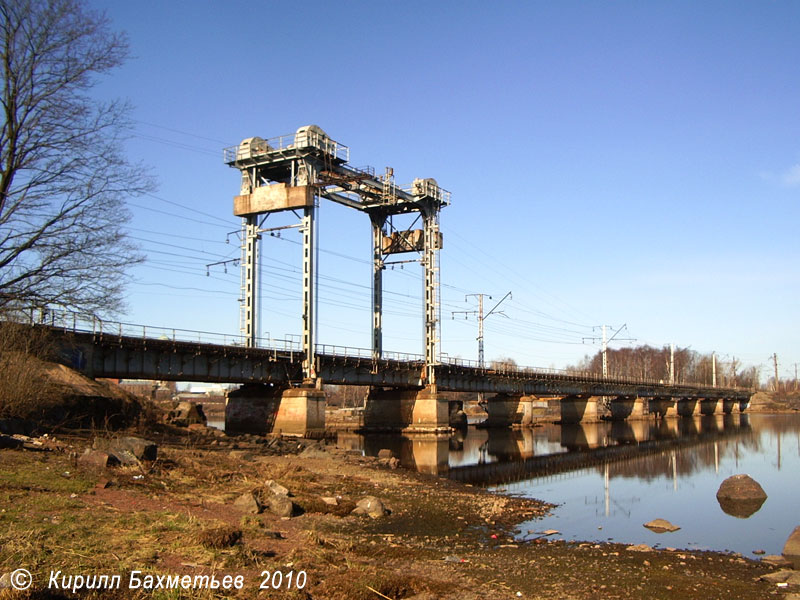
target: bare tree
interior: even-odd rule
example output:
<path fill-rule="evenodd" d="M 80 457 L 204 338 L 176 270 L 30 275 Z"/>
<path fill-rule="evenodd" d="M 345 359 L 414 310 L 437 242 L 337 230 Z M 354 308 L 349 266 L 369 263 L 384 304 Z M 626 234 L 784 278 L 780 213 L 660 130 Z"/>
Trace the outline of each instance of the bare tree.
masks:
<path fill-rule="evenodd" d="M 507 357 L 502 357 L 497 359 L 490 362 L 490 369 L 497 370 L 514 370 L 518 368 L 518 364 L 513 358 Z"/>
<path fill-rule="evenodd" d="M 122 150 L 129 106 L 121 101 L 101 102 L 88 95 L 99 77 L 119 66 L 129 53 L 124 35 L 110 31 L 108 18 L 86 8 L 80 0 L 0 0 L 0 52 L 4 119 L 0 139 L 0 311 L 52 306 L 101 315 L 121 310 L 126 268 L 142 259 L 122 228 L 129 218 L 124 198 L 152 189 L 152 181 L 142 166 L 129 163 Z"/>

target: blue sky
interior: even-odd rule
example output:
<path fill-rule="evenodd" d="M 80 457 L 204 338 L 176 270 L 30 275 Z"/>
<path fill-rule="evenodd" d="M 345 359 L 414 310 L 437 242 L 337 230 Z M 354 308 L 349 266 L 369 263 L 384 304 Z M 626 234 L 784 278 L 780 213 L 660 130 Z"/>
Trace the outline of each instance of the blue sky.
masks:
<path fill-rule="evenodd" d="M 477 324 L 451 313 L 470 308 L 463 295 L 482 291 L 498 299 L 511 290 L 504 314 L 486 320 L 486 359 L 512 355 L 520 364 L 562 367 L 597 349 L 581 340 L 599 334 L 592 326 L 625 324 L 637 343 L 675 344 L 763 365 L 777 351 L 783 378 L 793 376 L 800 330 L 797 226 L 800 213 L 800 4 L 792 2 L 496 2 L 302 2 L 95 2 L 130 39 L 133 59 L 97 86 L 98 95 L 130 99 L 135 126 L 128 146 L 129 156 L 150 165 L 160 187 L 154 196 L 133 200 L 131 230 L 150 260 L 133 272 L 126 321 L 151 325 L 236 333 L 238 328 L 238 270 L 214 267 L 207 278 L 205 264 L 238 256 L 232 210 L 240 175 L 222 163 L 222 148 L 249 136 L 274 137 L 314 122 L 350 149 L 352 165 L 393 166 L 398 183 L 431 176 L 452 193 L 452 204 L 442 212 L 442 351 L 475 359 Z M 320 342 L 361 347 L 370 346 L 370 228 L 366 216 L 325 201 L 320 210 Z M 264 331 L 275 337 L 300 333 L 299 234 L 285 233 L 283 238 L 264 240 Z M 387 272 L 386 350 L 422 353 L 420 267 Z M 287 217 L 275 215 L 273 224 L 291 223 Z"/>

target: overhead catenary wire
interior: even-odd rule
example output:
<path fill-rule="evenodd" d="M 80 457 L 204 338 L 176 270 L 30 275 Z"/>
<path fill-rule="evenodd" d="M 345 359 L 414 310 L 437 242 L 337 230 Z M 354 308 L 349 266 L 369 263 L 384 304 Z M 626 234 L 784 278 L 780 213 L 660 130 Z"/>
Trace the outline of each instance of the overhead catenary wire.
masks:
<path fill-rule="evenodd" d="M 591 327 L 576 321 L 562 318 L 525 304 L 519 300 L 509 303 L 509 314 L 513 325 L 495 325 L 491 327 L 503 335 L 535 341 L 576 344 L 573 337 L 582 334 L 580 329 Z M 320 274 L 321 301 L 329 305 L 355 310 L 369 310 L 369 299 L 358 294 L 357 289 L 370 289 L 368 285 Z M 140 206 L 144 209 L 209 226 L 232 228 L 236 227 L 233 221 L 160 196 L 150 195 L 154 199 L 192 213 L 188 216 L 158 209 L 151 206 Z M 157 254 L 201 262 L 211 257 L 230 258 L 236 250 L 226 255 L 219 255 L 204 249 L 189 248 L 151 239 L 141 238 L 145 243 L 185 250 L 191 254 L 182 255 L 151 248 L 147 251 Z M 463 240 L 470 245 L 463 255 L 475 257 L 475 252 L 479 253 L 477 262 L 485 266 L 487 275 L 495 275 L 498 265 L 504 268 L 502 262 L 453 231 L 445 232 Z M 387 303 L 401 305 L 407 309 L 410 304 L 404 300 L 421 300 L 421 286 L 419 294 L 404 293 L 386 289 Z M 448 292 L 468 293 L 472 291 L 444 281 L 440 286 L 445 293 L 442 302 L 442 308 L 458 308 L 462 306 L 446 296 Z M 265 265 L 267 276 L 288 282 L 294 279 L 284 274 L 300 272 L 294 265 L 280 273 L 276 273 L 277 265 Z M 319 247 L 321 253 L 370 266 L 372 261 L 351 256 L 342 252 Z M 181 147 L 212 153 L 210 149 L 172 140 L 166 140 L 141 132 L 137 132 L 159 143 L 174 143 Z M 141 121 L 141 124 L 216 143 L 220 141 L 179 130 Z M 546 300 L 559 311 L 579 312 L 570 305 L 552 294 L 547 294 L 556 300 Z M 400 276 L 422 282 L 422 273 L 413 269 L 396 270 Z M 547 321 L 569 326 L 552 325 L 518 317 L 518 312 L 535 316 Z M 411 317 L 420 313 L 422 307 L 414 307 L 414 312 L 398 311 L 393 313 Z M 297 294 L 299 290 L 271 286 L 274 291 L 285 290 L 287 294 Z M 232 275 L 224 280 L 232 284 L 237 283 L 237 278 Z M 284 241 L 299 245 L 301 241 L 280 237 Z M 206 217 L 213 222 L 196 219 L 197 214 Z M 455 257 L 446 255 L 444 259 L 461 261 Z M 529 280 L 523 278 L 524 288 L 528 288 Z M 326 290 L 334 291 L 338 296 L 331 297 Z M 511 270 L 510 275 L 519 278 L 519 274 Z M 186 272 L 192 277 L 199 274 Z M 466 266 L 474 270 L 474 264 Z M 181 239 L 192 239 L 186 235 Z M 340 298 L 343 293 L 347 299 Z"/>

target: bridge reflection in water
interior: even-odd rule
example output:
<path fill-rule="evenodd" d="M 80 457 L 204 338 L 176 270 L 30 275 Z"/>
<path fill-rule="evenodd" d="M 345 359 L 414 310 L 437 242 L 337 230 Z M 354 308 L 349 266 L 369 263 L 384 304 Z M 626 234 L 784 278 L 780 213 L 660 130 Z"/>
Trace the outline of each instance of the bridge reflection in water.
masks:
<path fill-rule="evenodd" d="M 521 524 L 521 534 L 557 528 L 565 539 L 662 545 L 680 548 L 730 550 L 749 555 L 757 549 L 778 555 L 796 523 L 796 508 L 800 487 L 800 415 L 729 414 L 615 422 L 551 425 L 522 430 L 473 428 L 452 436 L 404 436 L 339 434 L 339 444 L 362 450 L 366 455 L 377 455 L 382 448 L 390 448 L 406 467 L 488 488 L 496 492 L 532 497 L 558 504 L 551 517 Z M 723 479 L 738 473 L 747 473 L 760 483 L 769 497 L 756 511 L 730 511 L 717 502 L 715 495 Z M 674 533 L 657 534 L 643 527 L 644 522 L 663 517 L 682 528 Z"/>
<path fill-rule="evenodd" d="M 749 414 L 737 414 L 700 416 L 670 419 L 564 424 L 548 424 L 532 429 L 479 429 L 473 428 L 450 435 L 418 434 L 360 434 L 339 432 L 336 445 L 344 448 L 361 450 L 368 456 L 377 456 L 381 449 L 390 449 L 402 466 L 425 473 L 444 476 L 475 485 L 497 485 L 538 477 L 556 475 L 582 469 L 627 461 L 686 447 L 713 443 L 721 439 L 745 436 L 750 432 Z"/>

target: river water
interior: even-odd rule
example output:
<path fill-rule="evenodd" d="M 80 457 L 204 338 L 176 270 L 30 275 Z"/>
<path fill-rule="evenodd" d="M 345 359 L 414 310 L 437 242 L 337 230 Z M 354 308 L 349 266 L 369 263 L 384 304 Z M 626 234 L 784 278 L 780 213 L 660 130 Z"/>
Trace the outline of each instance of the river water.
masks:
<path fill-rule="evenodd" d="M 739 414 L 644 421 L 571 425 L 549 425 L 526 430 L 478 429 L 474 427 L 451 436 L 420 436 L 339 434 L 337 445 L 377 455 L 381 448 L 390 448 L 405 467 L 486 487 L 498 493 L 535 498 L 559 505 L 550 517 L 521 525 L 521 538 L 530 531 L 559 530 L 557 537 L 569 540 L 604 541 L 690 549 L 727 550 L 749 555 L 756 549 L 778 555 L 793 528 L 800 524 L 800 415 Z M 758 510 L 733 510 L 734 514 L 725 513 L 715 496 L 721 482 L 729 476 L 745 472 L 760 483 L 769 497 Z M 642 526 L 655 518 L 663 518 L 682 528 L 676 532 L 657 534 Z"/>

